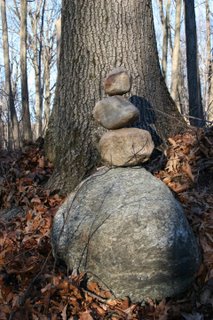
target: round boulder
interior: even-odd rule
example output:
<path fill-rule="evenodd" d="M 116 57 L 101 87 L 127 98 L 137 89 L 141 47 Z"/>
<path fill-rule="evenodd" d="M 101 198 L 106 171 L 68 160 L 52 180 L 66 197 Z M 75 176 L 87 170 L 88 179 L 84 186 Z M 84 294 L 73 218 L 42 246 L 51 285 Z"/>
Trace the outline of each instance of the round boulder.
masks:
<path fill-rule="evenodd" d="M 60 208 L 55 216 L 52 231 L 52 243 L 54 255 L 64 260 L 69 268 L 91 273 L 99 279 L 101 285 L 105 284 L 119 297 L 129 296 L 134 301 L 140 301 L 148 297 L 160 299 L 179 295 L 191 285 L 195 273 L 198 268 L 200 259 L 198 246 L 196 240 L 183 212 L 182 208 L 166 185 L 142 168 L 122 168 L 108 169 L 104 168 L 83 182 L 76 193 L 71 194 Z"/>

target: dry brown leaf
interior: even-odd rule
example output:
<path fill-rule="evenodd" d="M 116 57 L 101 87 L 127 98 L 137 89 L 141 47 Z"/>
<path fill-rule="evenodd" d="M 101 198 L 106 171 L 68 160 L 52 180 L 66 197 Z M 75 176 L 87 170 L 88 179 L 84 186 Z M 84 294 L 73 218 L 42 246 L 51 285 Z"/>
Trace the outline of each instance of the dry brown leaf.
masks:
<path fill-rule="evenodd" d="M 44 156 L 41 156 L 38 160 L 38 165 L 40 168 L 44 168 L 45 166 L 45 160 Z"/>
<path fill-rule="evenodd" d="M 98 314 L 99 316 L 103 317 L 106 313 L 106 312 L 100 305 L 95 302 L 94 301 L 91 305 L 91 308 L 94 308 Z"/>
<path fill-rule="evenodd" d="M 168 185 L 170 186 L 169 187 L 174 191 L 177 193 L 183 192 L 189 189 L 189 184 L 183 184 L 183 185 L 176 183 L 172 183 Z"/>
<path fill-rule="evenodd" d="M 90 311 L 86 311 L 82 313 L 80 313 L 80 315 L 79 320 L 93 320 L 93 318 L 90 313 Z"/>
<path fill-rule="evenodd" d="M 130 307 L 124 310 L 125 314 L 129 315 L 127 316 L 132 316 L 133 313 L 137 305 L 136 304 L 132 304 Z"/>
<path fill-rule="evenodd" d="M 109 299 L 107 302 L 107 306 L 108 305 L 112 307 L 116 306 L 117 304 L 117 300 L 113 299 Z"/>
<path fill-rule="evenodd" d="M 178 146 L 177 145 L 174 139 L 170 138 L 168 138 L 169 143 L 174 147 Z"/>
<path fill-rule="evenodd" d="M 187 174 L 188 176 L 192 181 L 193 183 L 195 179 L 193 173 L 192 175 L 192 170 L 190 164 L 187 162 L 186 162 L 182 164 L 182 168 L 183 172 Z"/>
<path fill-rule="evenodd" d="M 48 283 L 45 287 L 41 289 L 41 293 L 45 293 L 45 292 L 50 290 L 52 286 L 51 283 Z"/>
<path fill-rule="evenodd" d="M 177 172 L 179 165 L 179 160 L 177 156 L 176 157 L 170 158 L 167 163 L 166 168 L 166 169 L 169 173 L 176 172 Z"/>
<path fill-rule="evenodd" d="M 35 197 L 31 199 L 31 203 L 37 204 L 41 204 L 41 199 L 37 198 L 39 197 Z"/>
<path fill-rule="evenodd" d="M 61 313 L 62 319 L 63 320 L 67 320 L 67 310 L 68 304 L 66 304 L 63 309 Z"/>

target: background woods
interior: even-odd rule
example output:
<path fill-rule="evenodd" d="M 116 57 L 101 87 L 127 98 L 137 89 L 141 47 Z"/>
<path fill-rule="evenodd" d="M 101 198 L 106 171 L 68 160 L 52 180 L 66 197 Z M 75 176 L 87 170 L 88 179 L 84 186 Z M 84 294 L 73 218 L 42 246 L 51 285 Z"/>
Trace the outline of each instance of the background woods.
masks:
<path fill-rule="evenodd" d="M 1 1 L 1 18 L 2 23 L 1 33 L 2 37 L 1 46 L 1 74 L 0 78 L 1 84 L 1 143 L 3 147 L 16 148 L 21 145 L 25 141 L 31 141 L 43 136 L 48 124 L 55 85 L 56 77 L 56 67 L 57 57 L 56 50 L 57 44 L 56 37 L 55 24 L 60 14 L 60 3 L 57 1 L 48 1 L 44 0 L 34 1 L 20 1 Z"/>

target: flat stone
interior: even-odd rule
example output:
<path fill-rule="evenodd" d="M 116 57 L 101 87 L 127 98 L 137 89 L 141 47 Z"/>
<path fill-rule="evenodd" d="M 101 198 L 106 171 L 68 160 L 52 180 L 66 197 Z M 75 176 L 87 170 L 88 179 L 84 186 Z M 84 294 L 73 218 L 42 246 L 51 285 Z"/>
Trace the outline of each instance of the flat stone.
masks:
<path fill-rule="evenodd" d="M 129 75 L 126 69 L 122 67 L 120 67 L 112 70 L 106 77 L 104 81 L 104 87 L 105 93 L 111 96 L 112 95 L 121 95 L 126 93 L 130 91 L 131 87 L 131 80 Z"/>
<path fill-rule="evenodd" d="M 143 168 L 120 168 L 110 169 L 104 168 L 86 180 L 79 186 L 78 191 L 70 195 L 55 215 L 52 232 L 52 244 L 54 256 L 63 259 L 70 270 L 77 270 L 95 275 L 95 280 L 99 279 L 101 286 L 107 285 L 118 298 L 128 296 L 135 302 L 148 298 L 159 299 L 176 296 L 188 289 L 192 283 L 200 262 L 199 250 L 197 242 L 185 216 L 182 208 L 166 185 Z"/>
<path fill-rule="evenodd" d="M 96 104 L 93 110 L 93 115 L 97 122 L 99 123 L 104 127 L 108 129 L 117 129 L 131 124 L 139 118 L 139 112 L 137 108 L 131 103 L 126 99 L 120 96 L 114 96 L 112 97 L 108 97 L 103 99 L 96 103 Z"/>
<path fill-rule="evenodd" d="M 124 128 L 122 129 L 114 130 L 106 132 L 101 138 L 99 142 L 99 149 L 102 160 L 106 163 L 111 166 L 133 166 L 141 164 L 149 160 L 151 154 L 154 148 L 154 144 L 152 140 L 151 136 L 149 132 L 145 130 L 136 128 Z"/>

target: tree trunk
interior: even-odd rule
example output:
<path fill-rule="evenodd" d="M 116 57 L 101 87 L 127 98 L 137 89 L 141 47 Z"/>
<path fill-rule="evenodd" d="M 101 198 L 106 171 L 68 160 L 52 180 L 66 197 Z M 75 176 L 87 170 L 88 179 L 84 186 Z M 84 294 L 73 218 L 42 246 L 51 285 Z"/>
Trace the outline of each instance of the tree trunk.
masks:
<path fill-rule="evenodd" d="M 213 59 L 212 57 L 211 68 L 211 75 L 209 87 L 209 98 L 208 103 L 207 116 L 209 121 L 213 122 Z"/>
<path fill-rule="evenodd" d="M 21 76 L 21 88 L 22 106 L 22 110 L 23 136 L 24 140 L 28 141 L 32 141 L 32 135 L 31 124 L 29 106 L 28 84 L 27 75 L 27 0 L 22 0 L 21 2 L 20 27 L 20 54 Z"/>
<path fill-rule="evenodd" d="M 170 19 L 170 11 L 171 1 L 169 0 L 167 0 L 166 9 L 166 13 L 164 17 L 163 30 L 163 37 L 162 54 L 162 71 L 163 75 L 165 78 L 166 80 L 167 74 L 167 70 L 168 52 L 168 43 L 169 37 Z"/>
<path fill-rule="evenodd" d="M 50 116 L 50 101 L 51 97 L 50 82 L 50 73 L 51 55 L 51 49 L 47 44 L 44 49 L 44 72 L 44 131 L 46 131 L 48 124 Z"/>
<path fill-rule="evenodd" d="M 209 121 L 213 121 L 213 53 L 211 47 L 211 33 L 210 14 L 209 2 L 210 1 L 206 0 L 206 40 L 207 60 L 207 81 L 206 85 L 207 87 L 206 102 L 206 106 L 207 116 Z"/>
<path fill-rule="evenodd" d="M 57 188 L 63 188 L 63 192 L 72 190 L 87 173 L 98 163 L 98 153 L 96 147 L 101 131 L 93 119 L 92 110 L 96 102 L 104 96 L 102 85 L 103 79 L 113 67 L 123 66 L 132 74 L 132 86 L 130 95 L 139 97 L 146 107 L 154 111 L 156 119 L 154 124 L 161 139 L 165 141 L 169 135 L 176 133 L 186 126 L 169 94 L 160 70 L 155 37 L 151 1 L 139 1 L 135 0 L 111 1 L 100 0 L 96 1 L 82 0 L 74 1 L 64 0 L 62 7 L 62 20 L 61 49 L 59 67 L 59 75 L 54 108 L 46 138 L 46 145 L 47 155 L 54 161 L 55 171 L 48 185 Z"/>
<path fill-rule="evenodd" d="M 203 122 L 204 117 L 202 104 L 200 83 L 199 68 L 198 60 L 197 43 L 196 23 L 195 16 L 194 0 L 184 0 L 185 4 L 185 24 L 186 42 L 187 64 L 187 76 L 188 84 L 189 104 L 189 108 L 190 124 L 194 126 L 198 126 L 200 127 L 204 125 L 204 120 Z"/>
<path fill-rule="evenodd" d="M 8 131 L 9 137 L 8 144 L 9 148 L 19 148 L 20 146 L 19 135 L 19 128 L 17 116 L 14 102 L 14 98 L 12 90 L 11 79 L 10 61 L 9 56 L 9 52 L 8 31 L 7 22 L 6 11 L 5 0 L 1 0 L 1 9 L 2 25 L 2 29 L 3 51 L 4 60 L 5 76 L 5 83 L 6 85 L 5 90 L 7 95 L 8 107 L 9 122 L 8 123 Z"/>
<path fill-rule="evenodd" d="M 179 78 L 180 76 L 180 34 L 181 14 L 181 8 L 182 0 L 177 0 L 176 2 L 176 6 L 175 25 L 175 35 L 173 51 L 172 58 L 172 70 L 171 89 L 171 95 L 173 99 L 177 105 L 180 111 L 180 107 L 178 101 L 178 85 L 180 82 Z"/>
<path fill-rule="evenodd" d="M 42 123 L 43 101 L 43 87 L 41 74 L 42 72 L 41 60 L 43 47 L 43 35 L 44 19 L 44 15 L 46 3 L 46 0 L 41 0 L 37 3 L 36 12 L 34 13 L 30 12 L 32 31 L 33 34 L 31 38 L 33 56 L 32 60 L 34 69 L 35 77 L 35 102 L 36 124 L 36 138 L 42 135 Z"/>
<path fill-rule="evenodd" d="M 56 30 L 57 46 L 57 66 L 59 69 L 59 59 L 60 55 L 61 39 L 61 16 L 56 22 Z"/>
<path fill-rule="evenodd" d="M 189 113 L 188 104 L 189 106 L 188 97 L 188 91 L 186 77 L 186 71 L 187 73 L 186 66 L 186 60 L 185 56 L 186 52 L 185 48 L 181 47 L 180 50 L 180 60 L 179 67 L 180 69 L 178 87 L 178 103 L 180 107 L 180 110 L 181 114 L 187 117 L 187 116 Z"/>

